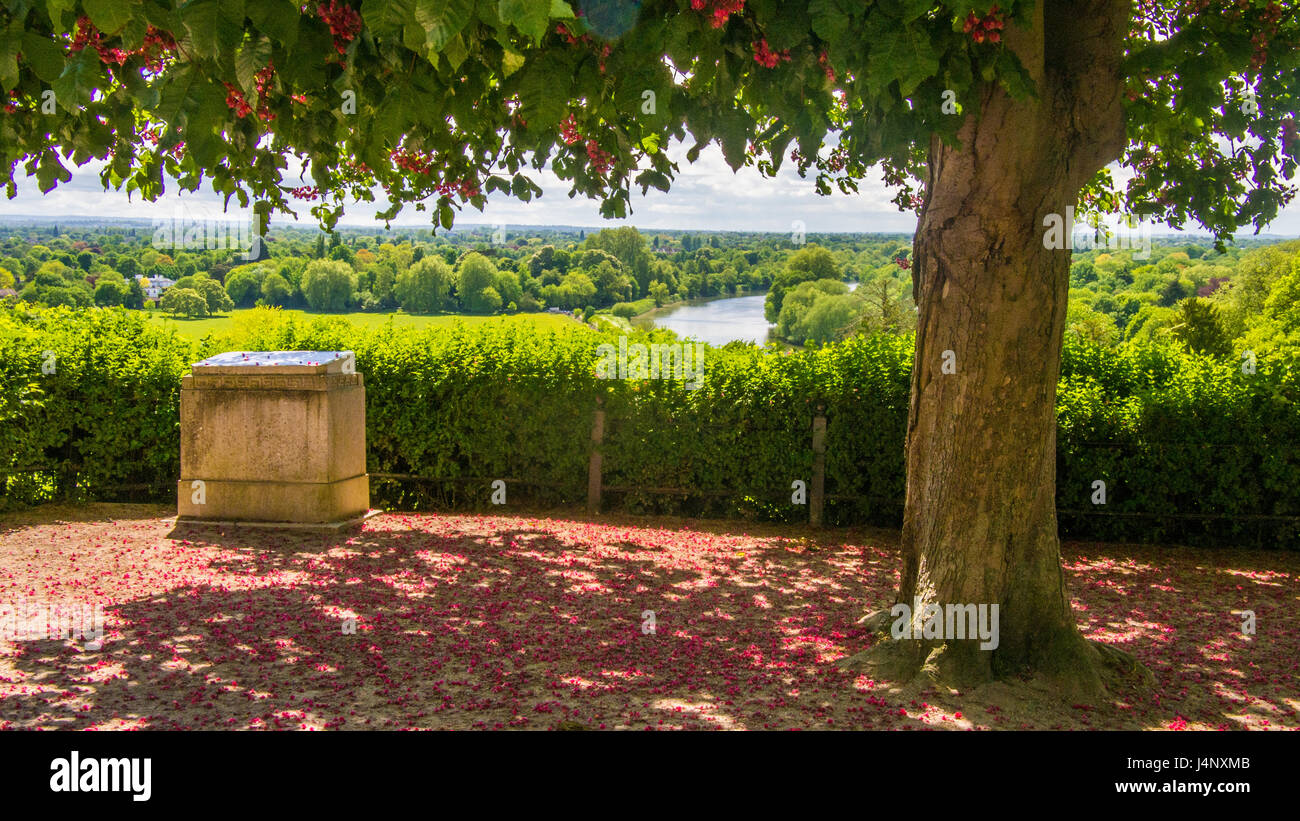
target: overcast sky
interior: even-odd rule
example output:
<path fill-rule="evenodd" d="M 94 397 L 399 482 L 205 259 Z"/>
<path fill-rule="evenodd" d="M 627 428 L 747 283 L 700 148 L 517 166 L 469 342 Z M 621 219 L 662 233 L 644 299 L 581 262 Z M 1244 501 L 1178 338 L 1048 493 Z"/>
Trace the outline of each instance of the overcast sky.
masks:
<path fill-rule="evenodd" d="M 787 161 L 776 179 L 765 178 L 753 167 L 732 173 L 716 146 L 710 146 L 693 165 L 684 160 L 685 149 L 678 145 L 671 150 L 681 169 L 670 193 L 651 190 L 643 197 L 634 189 L 631 217 L 613 222 L 600 217 L 599 203 L 582 197 L 568 198 L 568 187 L 548 170 L 530 173 L 546 193 L 529 204 L 494 191 L 483 214 L 470 207 L 458 216 L 457 227 L 477 224 L 603 226 L 631 224 L 643 229 L 726 230 L 790 232 L 795 221 L 803 221 L 806 232 L 913 232 L 916 218 L 898 211 L 877 173 L 862 181 L 857 195 L 817 196 L 812 175 L 802 180 Z M 175 186 L 154 204 L 116 191 L 105 192 L 99 180 L 97 162 L 74 170 L 73 181 L 41 196 L 33 178 L 21 179 L 16 199 L 0 199 L 0 215 L 127 217 L 155 219 L 172 217 L 183 201 L 187 210 L 221 215 L 221 197 L 208 191 L 192 194 L 173 193 Z M 1300 236 L 1300 204 L 1293 204 L 1265 231 L 1274 235 Z M 368 202 L 349 205 L 343 222 L 350 225 L 383 227 L 372 218 L 378 209 Z M 429 226 L 430 212 L 416 212 L 409 205 L 395 224 Z M 298 225 L 314 224 L 306 206 L 300 210 Z M 271 225 L 291 220 L 278 214 Z M 1156 234 L 1169 230 L 1163 226 L 1154 227 Z"/>

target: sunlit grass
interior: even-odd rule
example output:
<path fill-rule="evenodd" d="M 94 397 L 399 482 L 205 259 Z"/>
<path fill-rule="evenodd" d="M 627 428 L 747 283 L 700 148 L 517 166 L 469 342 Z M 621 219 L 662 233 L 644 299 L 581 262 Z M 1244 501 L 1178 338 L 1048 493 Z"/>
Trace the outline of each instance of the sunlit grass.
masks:
<path fill-rule="evenodd" d="M 282 309 L 284 316 L 297 315 L 303 322 L 320 317 L 341 317 L 360 327 L 369 328 L 380 327 L 392 319 L 396 327 L 421 328 L 435 326 L 449 326 L 459 322 L 474 324 L 494 322 L 523 322 L 544 328 L 558 328 L 575 324 L 576 320 L 566 314 L 528 313 L 505 315 L 477 315 L 459 314 L 437 315 L 413 315 L 400 312 L 388 313 L 318 313 L 293 309 Z M 176 318 L 156 310 L 146 311 L 151 320 L 172 328 L 185 337 L 198 340 L 209 334 L 233 331 L 235 319 L 257 309 L 236 309 L 230 313 L 198 319 Z"/>

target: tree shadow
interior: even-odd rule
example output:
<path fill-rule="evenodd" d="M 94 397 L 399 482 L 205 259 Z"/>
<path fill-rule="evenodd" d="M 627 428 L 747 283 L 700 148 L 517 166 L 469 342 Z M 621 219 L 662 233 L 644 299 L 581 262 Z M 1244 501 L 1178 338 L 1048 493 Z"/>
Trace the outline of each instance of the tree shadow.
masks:
<path fill-rule="evenodd" d="M 734 584 L 721 579 L 725 560 L 655 559 L 632 540 L 584 550 L 546 530 L 519 527 L 477 536 L 398 529 L 337 536 L 234 530 L 190 546 L 221 548 L 211 566 L 223 583 L 180 588 L 115 605 L 102 651 L 82 651 L 72 641 L 23 641 L 16 664 L 37 687 L 5 698 L 9 725 L 80 729 L 115 724 L 158 729 L 240 727 L 550 727 L 566 722 L 589 726 L 657 726 L 662 716 L 673 726 L 709 726 L 702 713 L 719 726 L 747 726 L 762 710 L 741 716 L 744 681 L 757 675 L 786 679 L 793 668 L 817 666 L 811 654 L 821 626 L 802 623 L 808 590 L 841 586 L 791 561 L 789 586 L 764 590 L 765 609 L 727 601 L 751 592 L 752 574 L 734 573 Z"/>
<path fill-rule="evenodd" d="M 835 662 L 874 641 L 857 618 L 891 600 L 899 571 L 895 537 L 866 542 L 851 531 L 802 531 L 796 527 L 696 521 L 493 518 L 402 514 L 371 520 L 361 532 L 333 534 L 240 529 L 195 531 L 181 547 L 202 557 L 203 583 L 176 583 L 158 595 L 139 595 L 108 607 L 103 648 L 92 652 L 76 641 L 22 640 L 4 651 L 20 676 L 2 684 L 5 727 L 107 728 L 601 728 L 928 728 L 981 726 L 1164 727 L 1182 720 L 1208 726 L 1295 726 L 1295 629 L 1291 622 L 1300 557 L 1255 551 L 1221 552 L 1134 548 L 1119 556 L 1112 545 L 1065 545 L 1067 577 L 1084 634 L 1133 651 L 1157 676 L 1154 691 L 1118 693 L 1119 703 L 1018 714 L 994 693 L 902 693 L 840 668 Z M 1233 609 L 1254 609 L 1258 633 L 1242 637 Z"/>

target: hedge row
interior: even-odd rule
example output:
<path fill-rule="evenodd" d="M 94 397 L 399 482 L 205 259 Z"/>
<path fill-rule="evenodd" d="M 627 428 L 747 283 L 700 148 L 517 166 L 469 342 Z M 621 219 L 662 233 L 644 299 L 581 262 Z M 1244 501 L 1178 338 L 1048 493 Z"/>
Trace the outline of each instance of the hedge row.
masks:
<path fill-rule="evenodd" d="M 16 473 L 0 484 L 0 504 L 26 504 L 52 497 L 173 499 L 178 466 L 178 389 L 189 363 L 221 350 L 352 349 L 367 382 L 368 469 L 374 474 L 431 477 L 437 481 L 374 479 L 372 504 L 402 509 L 487 507 L 492 479 L 507 479 L 510 503 L 575 506 L 585 502 L 593 416 L 599 402 L 606 412 L 603 482 L 605 510 L 799 520 L 808 514 L 790 503 L 792 481 L 811 478 L 811 424 L 820 407 L 827 417 L 826 478 L 828 523 L 898 524 L 904 487 L 903 448 L 912 354 L 911 339 L 886 336 L 854 339 L 818 350 L 779 354 L 739 345 L 707 350 L 703 385 L 695 391 L 674 380 L 597 379 L 598 344 L 619 344 L 617 335 L 581 327 L 560 331 L 509 321 L 430 329 L 360 329 L 341 319 L 268 318 L 230 337 L 190 342 L 134 314 L 114 310 L 18 309 L 0 312 L 0 472 L 39 468 L 46 472 Z M 1276 517 L 1300 516 L 1300 378 L 1287 363 L 1260 359 L 1252 376 L 1234 361 L 1216 362 L 1164 348 L 1103 349 L 1068 341 L 1058 403 L 1058 505 L 1064 535 L 1075 538 L 1296 543 L 1298 522 Z M 636 334 L 633 342 L 673 342 L 666 331 Z M 1091 504 L 1096 479 L 1106 482 L 1106 506 Z"/>

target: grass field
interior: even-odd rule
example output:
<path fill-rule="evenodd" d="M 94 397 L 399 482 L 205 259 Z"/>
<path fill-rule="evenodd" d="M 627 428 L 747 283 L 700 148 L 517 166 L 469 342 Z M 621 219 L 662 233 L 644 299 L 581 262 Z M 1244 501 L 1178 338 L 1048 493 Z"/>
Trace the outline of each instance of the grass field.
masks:
<path fill-rule="evenodd" d="M 399 312 L 388 314 L 355 312 L 351 313 L 316 313 L 300 310 L 283 309 L 284 315 L 297 315 L 303 322 L 319 317 L 341 317 L 361 327 L 371 328 L 383 326 L 391 317 L 396 327 L 422 328 L 432 326 L 450 326 L 458 322 L 473 324 L 488 322 L 527 322 L 546 327 L 559 328 L 578 324 L 571 316 L 563 314 L 535 313 L 507 315 L 412 315 Z M 146 311 L 151 320 L 175 328 L 181 335 L 198 340 L 211 333 L 222 333 L 233 329 L 233 319 L 254 309 L 238 309 L 227 314 L 199 319 L 176 318 L 157 310 Z"/>

